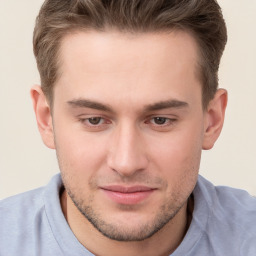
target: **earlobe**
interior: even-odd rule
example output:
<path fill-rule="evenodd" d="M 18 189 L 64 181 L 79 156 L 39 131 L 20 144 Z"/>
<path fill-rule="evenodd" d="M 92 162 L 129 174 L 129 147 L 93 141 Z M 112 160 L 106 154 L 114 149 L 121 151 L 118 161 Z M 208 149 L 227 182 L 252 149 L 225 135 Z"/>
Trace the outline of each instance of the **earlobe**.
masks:
<path fill-rule="evenodd" d="M 33 86 L 30 92 L 31 97 L 33 104 L 33 106 L 36 117 L 38 128 L 41 135 L 43 141 L 46 146 L 52 149 L 55 149 L 54 137 L 52 119 L 50 108 L 50 107 L 42 90 L 40 86 L 36 85 L 37 86 Z"/>
<path fill-rule="evenodd" d="M 213 98 L 209 104 L 205 114 L 204 134 L 203 145 L 203 150 L 207 150 L 211 149 L 218 138 L 221 132 L 223 126 L 227 101 L 228 96 L 227 95 L 227 91 L 223 89 L 219 89 L 216 93 L 214 98 Z"/>

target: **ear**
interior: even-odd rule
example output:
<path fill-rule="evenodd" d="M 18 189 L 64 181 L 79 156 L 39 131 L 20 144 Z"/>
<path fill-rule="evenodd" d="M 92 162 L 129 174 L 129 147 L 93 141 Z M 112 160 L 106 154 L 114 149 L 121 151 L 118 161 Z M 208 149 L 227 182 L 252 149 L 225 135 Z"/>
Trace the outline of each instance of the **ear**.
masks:
<path fill-rule="evenodd" d="M 227 91 L 223 89 L 219 89 L 216 93 L 213 99 L 211 100 L 205 113 L 204 131 L 203 148 L 203 149 L 207 150 L 211 149 L 218 138 L 221 132 L 223 126 L 227 101 L 228 96 L 227 95 Z"/>
<path fill-rule="evenodd" d="M 30 92 L 33 104 L 33 106 L 36 117 L 38 128 L 41 135 L 43 141 L 46 146 L 52 149 L 55 149 L 54 137 L 52 119 L 50 108 L 50 107 L 47 102 L 46 98 L 41 88 L 41 87 L 36 85 L 32 87 Z"/>

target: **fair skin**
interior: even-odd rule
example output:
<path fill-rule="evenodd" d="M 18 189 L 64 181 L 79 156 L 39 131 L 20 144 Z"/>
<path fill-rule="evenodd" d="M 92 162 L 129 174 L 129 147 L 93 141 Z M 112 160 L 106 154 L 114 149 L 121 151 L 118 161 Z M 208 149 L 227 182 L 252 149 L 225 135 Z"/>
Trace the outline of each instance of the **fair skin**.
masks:
<path fill-rule="evenodd" d="M 197 180 L 202 149 L 210 149 L 218 138 L 223 124 L 227 95 L 225 90 L 219 89 L 206 110 L 202 108 L 202 86 L 198 77 L 198 63 L 197 45 L 192 36 L 184 32 L 175 31 L 168 33 L 126 34 L 119 32 L 101 32 L 89 31 L 70 34 L 63 39 L 61 47 L 61 56 L 60 77 L 54 88 L 54 103 L 51 110 L 40 86 L 32 87 L 31 93 L 39 129 L 44 142 L 48 147 L 56 150 L 63 181 L 66 188 L 61 197 L 62 210 L 70 227 L 77 238 L 85 247 L 96 255 L 112 256 L 119 255 L 125 256 L 138 255 L 168 255 L 176 249 L 185 235 L 188 222 L 187 213 L 187 202 Z"/>

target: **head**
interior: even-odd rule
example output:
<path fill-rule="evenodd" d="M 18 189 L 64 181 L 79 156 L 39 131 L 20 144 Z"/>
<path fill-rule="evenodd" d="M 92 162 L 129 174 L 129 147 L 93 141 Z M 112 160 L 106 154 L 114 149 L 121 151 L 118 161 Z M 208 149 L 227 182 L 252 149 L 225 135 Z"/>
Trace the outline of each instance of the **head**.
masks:
<path fill-rule="evenodd" d="M 160 230 L 172 228 L 175 234 L 179 225 L 184 227 L 184 223 L 187 201 L 196 184 L 202 149 L 210 149 L 220 134 L 223 122 L 226 103 L 226 93 L 222 90 L 217 90 L 217 74 L 219 62 L 226 40 L 226 31 L 219 7 L 215 1 L 208 0 L 160 1 L 123 1 L 92 1 L 52 1 L 46 0 L 38 17 L 34 37 L 34 47 L 42 82 L 42 91 L 38 86 L 31 91 L 39 128 L 45 144 L 50 148 L 56 149 L 60 168 L 67 194 L 74 216 L 76 211 L 83 214 L 82 222 L 89 223 L 85 231 L 97 229 L 106 237 L 121 241 L 141 241 L 153 236 Z"/>
<path fill-rule="evenodd" d="M 153 1 L 143 0 L 98 1 L 94 0 L 71 0 L 73 1 L 62 0 L 56 1 L 46 0 L 39 13 L 34 32 L 34 52 L 41 78 L 41 83 L 42 89 L 50 103 L 53 103 L 53 88 L 60 75 L 59 60 L 60 47 L 63 37 L 76 31 L 89 31 L 87 30 L 103 31 L 116 30 L 125 33 L 144 33 L 153 32 L 157 33 L 166 31 L 179 30 L 185 31 L 191 34 L 198 44 L 198 73 L 202 86 L 202 101 L 204 109 L 213 97 L 218 87 L 218 70 L 220 61 L 227 39 L 226 26 L 219 6 L 216 0 L 186 0 L 182 1 L 156 0 Z"/>

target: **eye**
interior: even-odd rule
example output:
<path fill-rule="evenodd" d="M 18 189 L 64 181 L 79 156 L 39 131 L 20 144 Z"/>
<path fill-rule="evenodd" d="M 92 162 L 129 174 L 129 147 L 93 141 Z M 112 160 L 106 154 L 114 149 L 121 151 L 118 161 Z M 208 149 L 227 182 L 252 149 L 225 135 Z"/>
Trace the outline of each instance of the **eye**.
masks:
<path fill-rule="evenodd" d="M 145 123 L 145 124 L 149 125 L 150 128 L 157 131 L 171 131 L 169 130 L 173 129 L 174 125 L 177 121 L 177 118 L 172 118 L 160 116 L 154 116 L 149 118 L 148 118 Z"/>
<path fill-rule="evenodd" d="M 150 123 L 153 125 L 157 126 L 161 126 L 170 125 L 175 121 L 175 119 L 171 119 L 166 117 L 154 117 L 150 119 L 149 122 Z"/>
<path fill-rule="evenodd" d="M 153 122 L 155 124 L 160 125 L 164 125 L 168 120 L 169 122 L 169 119 L 164 117 L 156 117 L 152 119 L 151 122 Z"/>
<path fill-rule="evenodd" d="M 102 130 L 106 129 L 111 122 L 110 120 L 100 116 L 90 116 L 92 117 L 83 118 L 79 118 L 79 120 L 86 129 L 95 130 Z"/>
<path fill-rule="evenodd" d="M 88 118 L 88 122 L 92 125 L 99 125 L 102 121 L 103 119 L 100 117 L 90 117 L 92 118 Z"/>

